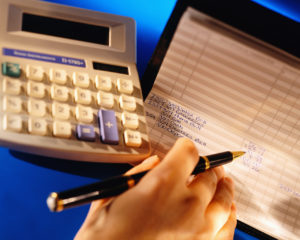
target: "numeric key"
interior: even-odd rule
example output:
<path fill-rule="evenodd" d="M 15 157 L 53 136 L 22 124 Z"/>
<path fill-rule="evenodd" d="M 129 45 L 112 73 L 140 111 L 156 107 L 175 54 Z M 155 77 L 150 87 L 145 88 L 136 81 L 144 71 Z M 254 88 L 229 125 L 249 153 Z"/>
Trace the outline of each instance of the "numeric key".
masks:
<path fill-rule="evenodd" d="M 44 77 L 44 71 L 43 67 L 39 66 L 33 66 L 27 65 L 26 68 L 26 77 L 31 80 L 39 81 L 43 81 Z"/>
<path fill-rule="evenodd" d="M 29 133 L 36 135 L 38 135 L 45 136 L 47 133 L 47 123 L 45 119 L 41 119 L 29 118 L 28 121 L 28 129 Z"/>

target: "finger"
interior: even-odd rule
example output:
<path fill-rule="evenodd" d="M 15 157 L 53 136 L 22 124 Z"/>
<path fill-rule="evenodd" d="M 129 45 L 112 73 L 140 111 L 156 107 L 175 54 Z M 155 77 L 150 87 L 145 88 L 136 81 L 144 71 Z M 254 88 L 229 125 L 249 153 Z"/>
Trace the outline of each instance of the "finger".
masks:
<path fill-rule="evenodd" d="M 157 155 L 155 155 L 146 159 L 142 162 L 139 164 L 135 166 L 126 172 L 124 175 L 129 175 L 134 174 L 140 172 L 149 170 L 153 168 L 158 164 L 159 164 L 160 160 Z"/>
<path fill-rule="evenodd" d="M 157 155 L 153 155 L 155 156 L 151 156 L 139 164 L 135 166 L 126 172 L 124 175 L 131 175 L 140 172 L 149 170 L 153 168 L 158 164 L 159 164 L 160 160 Z M 104 199 L 103 199 L 95 201 L 92 202 L 89 212 L 93 212 L 100 208 L 108 202 L 111 198 L 106 198 Z"/>
<path fill-rule="evenodd" d="M 144 171 L 149 170 L 155 167 L 160 161 L 157 155 L 155 155 L 146 159 L 142 162 L 134 167 L 127 171 L 124 175 L 129 175 Z M 98 200 L 92 202 L 87 216 L 85 222 L 89 222 L 89 220 L 91 217 L 92 216 L 101 209 L 109 204 L 114 198 L 107 198 Z"/>
<path fill-rule="evenodd" d="M 216 234 L 222 227 L 227 221 L 231 211 L 231 208 L 234 196 L 234 186 L 233 181 L 230 177 L 225 177 L 219 181 L 216 192 L 212 200 L 209 204 L 206 210 L 205 216 L 210 227 L 210 231 L 211 231 Z"/>
<path fill-rule="evenodd" d="M 231 207 L 231 212 L 229 217 L 227 221 L 224 226 L 220 229 L 216 236 L 215 240 L 233 240 L 234 236 L 235 229 L 237 224 L 236 211 L 236 207 L 234 202 Z"/>
<path fill-rule="evenodd" d="M 200 196 L 199 199 L 201 202 L 201 206 L 205 209 L 206 209 L 208 205 L 212 200 L 215 194 L 217 187 L 219 181 L 224 178 L 225 172 L 223 167 L 216 167 L 218 168 L 211 169 L 195 176 L 192 182 L 189 183 L 188 188 L 195 193 L 195 194 Z"/>
<path fill-rule="evenodd" d="M 76 235 L 75 238 L 80 237 L 81 233 L 84 232 L 84 229 L 98 221 L 102 211 L 101 210 L 106 207 L 110 205 L 114 199 L 115 198 L 107 198 L 98 200 L 92 202 L 88 213 L 86 218 L 80 229 Z M 160 162 L 159 157 L 155 155 L 148 158 L 138 165 L 127 171 L 124 175 L 128 175 L 144 171 L 149 170 L 153 168 Z M 106 214 L 104 213 L 103 212 L 102 217 L 104 220 L 103 216 Z"/>
<path fill-rule="evenodd" d="M 179 138 L 160 164 L 148 174 L 144 178 L 156 178 L 161 179 L 161 178 L 171 184 L 181 182 L 185 185 L 187 180 L 194 168 L 198 161 L 199 157 L 198 152 L 193 142 L 186 138 Z"/>

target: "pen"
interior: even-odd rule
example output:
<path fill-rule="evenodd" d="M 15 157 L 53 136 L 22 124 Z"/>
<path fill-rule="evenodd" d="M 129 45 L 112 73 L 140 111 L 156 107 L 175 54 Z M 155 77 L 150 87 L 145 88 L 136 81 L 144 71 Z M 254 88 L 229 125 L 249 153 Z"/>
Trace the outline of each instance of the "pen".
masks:
<path fill-rule="evenodd" d="M 130 175 L 126 175 L 116 176 L 105 180 L 80 187 L 60 192 L 53 192 L 48 196 L 47 201 L 48 208 L 52 211 L 58 212 L 68 208 L 77 206 L 88 203 L 95 200 L 116 196 L 136 185 L 139 181 L 149 170 Z M 237 151 L 239 152 L 233 152 L 228 151 L 219 153 L 206 156 L 200 156 L 199 161 L 192 173 L 194 175 L 209 169 L 228 163 L 237 158 L 243 155 L 245 152 Z"/>

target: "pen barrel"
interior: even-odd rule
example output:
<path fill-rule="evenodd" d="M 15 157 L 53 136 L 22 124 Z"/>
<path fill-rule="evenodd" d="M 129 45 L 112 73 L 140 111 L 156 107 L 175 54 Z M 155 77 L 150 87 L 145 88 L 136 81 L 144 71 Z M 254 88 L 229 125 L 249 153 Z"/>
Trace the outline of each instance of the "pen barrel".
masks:
<path fill-rule="evenodd" d="M 80 196 L 88 194 L 92 192 L 101 190 L 108 189 L 114 186 L 117 186 L 122 185 L 127 183 L 127 178 L 118 176 L 118 177 L 109 178 L 109 179 L 87 185 L 81 187 L 75 188 L 69 190 L 63 191 L 58 193 L 58 198 L 61 199 L 66 199 L 68 198 Z"/>
<path fill-rule="evenodd" d="M 88 203 L 95 200 L 116 196 L 124 192 L 136 184 L 147 172 L 147 171 L 142 172 L 128 176 L 119 176 L 107 179 L 99 182 L 68 190 L 57 193 L 51 193 L 47 200 L 48 206 L 51 211 L 60 211 L 64 209 L 72 207 L 81 205 L 85 203 Z"/>
<path fill-rule="evenodd" d="M 205 171 L 212 168 L 223 165 L 232 161 L 233 159 L 233 157 L 232 152 L 228 151 L 224 152 L 223 152 L 206 156 L 200 156 L 199 159 L 198 163 L 194 169 L 192 173 L 194 175 Z"/>
<path fill-rule="evenodd" d="M 101 190 L 97 190 L 93 192 L 89 192 L 88 194 L 84 194 L 76 197 L 67 198 L 63 199 L 59 199 L 59 201 L 63 201 L 57 206 L 58 208 L 58 212 L 62 206 L 63 209 L 65 209 L 73 207 L 78 206 L 92 202 L 92 201 L 102 199 L 116 196 L 124 192 L 130 188 L 131 187 L 127 184 L 120 184 L 119 186 L 113 187 Z"/>
<path fill-rule="evenodd" d="M 47 201 L 48 206 L 51 211 L 60 211 L 67 208 L 81 205 L 85 203 L 89 203 L 95 200 L 112 197 L 116 196 L 124 192 L 138 183 L 139 181 L 148 171 L 144 171 L 139 173 L 127 176 L 126 175 L 118 176 L 99 182 L 76 188 L 70 190 L 64 191 L 58 193 L 54 192 L 50 194 Z M 231 162 L 235 158 L 241 156 L 245 152 L 231 152 L 228 151 L 220 153 L 199 157 L 198 163 L 192 173 L 194 175 L 212 168 Z"/>

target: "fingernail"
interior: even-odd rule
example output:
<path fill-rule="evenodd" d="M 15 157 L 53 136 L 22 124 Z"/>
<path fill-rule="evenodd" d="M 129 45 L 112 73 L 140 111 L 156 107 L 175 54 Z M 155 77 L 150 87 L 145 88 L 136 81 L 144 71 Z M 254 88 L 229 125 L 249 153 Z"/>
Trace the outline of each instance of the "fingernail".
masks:
<path fill-rule="evenodd" d="M 195 180 L 195 175 L 190 175 L 187 180 L 187 184 L 186 182 L 187 186 L 192 182 L 193 182 L 194 178 Z"/>

